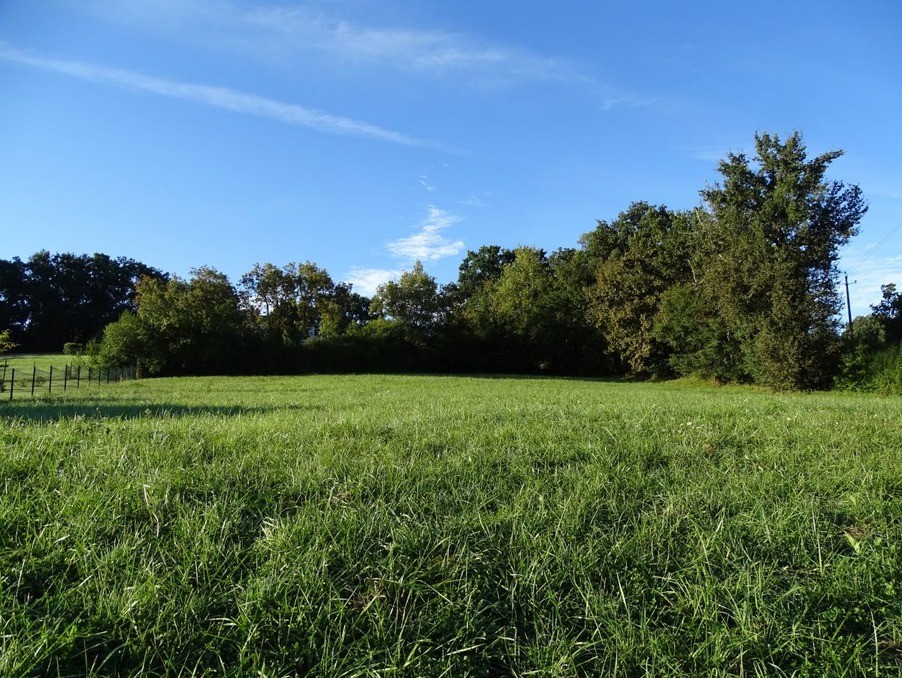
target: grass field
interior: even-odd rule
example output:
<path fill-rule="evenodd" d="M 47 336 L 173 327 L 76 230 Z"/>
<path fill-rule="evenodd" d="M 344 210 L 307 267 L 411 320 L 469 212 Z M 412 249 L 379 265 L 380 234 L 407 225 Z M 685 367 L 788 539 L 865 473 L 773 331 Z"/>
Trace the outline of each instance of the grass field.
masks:
<path fill-rule="evenodd" d="M 0 403 L 0 675 L 168 674 L 337 675 L 820 675 L 900 674 L 902 661 L 902 399 L 839 394 L 787 395 L 676 384 L 624 384 L 577 380 L 392 376 L 291 377 L 287 378 L 144 380 L 53 400 Z"/>
<path fill-rule="evenodd" d="M 51 366 L 55 369 L 60 369 L 67 365 L 76 365 L 80 361 L 84 361 L 84 359 L 77 356 L 71 356 L 58 353 L 60 354 L 7 354 L 0 356 L 0 369 L 4 364 L 9 369 L 15 368 L 17 373 L 31 370 L 35 366 L 40 370 L 47 371 Z"/>

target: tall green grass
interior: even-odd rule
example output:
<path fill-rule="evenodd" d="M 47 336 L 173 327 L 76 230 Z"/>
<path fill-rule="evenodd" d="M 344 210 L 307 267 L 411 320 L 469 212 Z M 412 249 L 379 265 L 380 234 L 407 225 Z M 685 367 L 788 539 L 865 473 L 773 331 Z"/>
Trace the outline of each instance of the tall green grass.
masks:
<path fill-rule="evenodd" d="M 740 389 L 550 379 L 347 376 L 282 378 L 157 380 L 133 382 L 60 400 L 13 402 L 0 411 L 0 675 L 55 674 L 467 675 L 705 674 L 814 675 L 900 673 L 902 661 L 902 399 L 842 394 L 778 395 Z"/>

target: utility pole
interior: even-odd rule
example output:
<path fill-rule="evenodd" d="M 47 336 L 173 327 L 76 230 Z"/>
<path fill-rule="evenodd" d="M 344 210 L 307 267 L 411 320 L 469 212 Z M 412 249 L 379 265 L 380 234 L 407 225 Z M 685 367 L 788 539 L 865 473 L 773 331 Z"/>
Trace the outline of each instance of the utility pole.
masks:
<path fill-rule="evenodd" d="M 844 274 L 845 282 L 846 300 L 848 321 L 849 335 L 851 339 L 853 336 L 853 328 L 851 311 L 849 293 L 849 286 L 848 275 Z"/>

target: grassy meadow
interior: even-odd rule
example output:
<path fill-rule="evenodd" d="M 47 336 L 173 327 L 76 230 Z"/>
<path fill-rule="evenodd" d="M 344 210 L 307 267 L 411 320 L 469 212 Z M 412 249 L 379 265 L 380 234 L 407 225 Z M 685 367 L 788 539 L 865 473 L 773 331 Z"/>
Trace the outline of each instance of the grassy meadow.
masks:
<path fill-rule="evenodd" d="M 0 356 L 0 367 L 5 366 L 9 369 L 14 369 L 18 372 L 22 373 L 31 371 L 33 367 L 37 367 L 38 370 L 47 371 L 51 366 L 55 369 L 61 369 L 66 365 L 76 365 L 80 362 L 84 362 L 84 358 L 57 353 L 50 354 L 42 353 L 35 353 L 33 354 L 7 354 Z"/>
<path fill-rule="evenodd" d="M 48 399 L 0 403 L 0 675 L 168 674 L 377 675 L 899 675 L 902 661 L 902 398 L 839 394 L 783 395 L 739 388 L 550 379 L 402 376 L 312 376 L 285 378 L 202 378 L 145 380 Z"/>

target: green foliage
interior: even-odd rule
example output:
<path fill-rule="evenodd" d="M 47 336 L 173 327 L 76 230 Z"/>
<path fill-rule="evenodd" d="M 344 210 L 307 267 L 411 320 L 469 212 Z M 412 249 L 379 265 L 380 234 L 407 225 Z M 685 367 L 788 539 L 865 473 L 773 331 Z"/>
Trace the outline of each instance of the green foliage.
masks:
<path fill-rule="evenodd" d="M 672 348 L 669 364 L 676 374 L 683 376 L 693 375 L 721 383 L 740 383 L 748 380 L 742 369 L 741 347 L 719 320 L 695 285 L 687 283 L 672 287 L 661 294 L 658 311 L 654 319 L 652 335 L 657 341 Z"/>
<path fill-rule="evenodd" d="M 271 343 L 291 347 L 298 346 L 311 338 L 319 336 L 338 336 L 368 321 L 368 300 L 353 292 L 350 285 L 343 283 L 335 284 L 326 270 L 309 261 L 303 264 L 289 263 L 281 269 L 270 263 L 255 265 L 253 269 L 242 277 L 240 285 L 244 308 Z"/>
<path fill-rule="evenodd" d="M 902 400 L 845 394 L 781 395 L 750 389 L 549 379 L 356 377 L 148 379 L 58 399 L 4 404 L 8 424 L 0 428 L 0 674 L 5 675 L 521 675 L 897 675 L 902 631 L 902 501 Z"/>
<path fill-rule="evenodd" d="M 894 283 L 881 286 L 882 300 L 876 305 L 872 306 L 873 316 L 883 327 L 886 339 L 889 343 L 902 342 L 902 293 L 896 291 L 896 287 Z"/>
<path fill-rule="evenodd" d="M 590 304 L 590 316 L 605 337 L 611 350 L 635 373 L 663 376 L 670 371 L 668 345 L 659 341 L 654 332 L 654 324 L 662 294 L 672 286 L 684 283 L 691 277 L 690 255 L 693 250 L 692 216 L 688 213 L 675 213 L 662 206 L 653 206 L 643 202 L 633 204 L 612 223 L 600 221 L 594 232 L 583 236 L 584 247 L 598 263 L 594 283 L 587 291 Z"/>
<path fill-rule="evenodd" d="M 211 268 L 200 268 L 192 270 L 192 278 L 187 282 L 175 276 L 166 281 L 153 278 L 142 278 L 137 287 L 137 312 L 123 314 L 119 320 L 106 328 L 100 348 L 100 356 L 105 363 L 114 365 L 137 364 L 141 372 L 151 375 L 232 371 L 231 363 L 238 359 L 245 325 L 238 294 L 223 274 Z"/>
<path fill-rule="evenodd" d="M 724 182 L 701 191 L 710 215 L 698 221 L 699 230 L 693 260 L 695 294 L 716 330 L 705 329 L 703 342 L 671 343 L 677 365 L 699 365 L 703 372 L 722 374 L 724 366 L 738 357 L 737 378 L 781 389 L 825 388 L 830 385 L 837 368 L 840 350 L 837 317 L 841 305 L 835 285 L 837 250 L 853 236 L 866 207 L 858 187 L 825 180 L 826 167 L 842 153 L 833 151 L 808 160 L 800 134 L 794 133 L 785 143 L 768 134 L 756 135 L 755 166 L 743 155 L 731 154 L 718 166 Z M 659 321 L 659 335 L 673 341 L 686 334 L 664 328 Z M 728 352 L 717 354 L 718 342 Z M 699 351 L 700 343 L 715 350 Z M 699 364 L 707 356 L 709 364 Z"/>
<path fill-rule="evenodd" d="M 514 260 L 502 269 L 501 274 L 493 281 L 486 281 L 474 297 L 468 310 L 469 315 L 479 334 L 486 335 L 503 335 L 517 341 L 528 342 L 539 338 L 552 316 L 551 293 L 553 286 L 553 274 L 543 251 L 534 248 L 518 247 L 514 252 Z"/>
<path fill-rule="evenodd" d="M 12 340 L 11 330 L 7 329 L 0 332 L 0 354 L 8 353 L 18 346 L 18 344 Z"/>
<path fill-rule="evenodd" d="M 80 255 L 39 251 L 24 261 L 17 257 L 8 261 L 0 260 L 0 326 L 9 328 L 18 342 L 28 350 L 39 351 L 57 350 L 66 341 L 85 342 L 98 335 L 106 324 L 113 321 L 125 310 L 134 308 L 134 287 L 141 276 L 164 277 L 161 272 L 134 260 L 121 257 L 114 259 L 104 254 Z"/>
<path fill-rule="evenodd" d="M 453 290 L 458 301 L 464 301 L 475 295 L 483 286 L 494 282 L 501 276 L 505 267 L 514 262 L 516 252 L 496 245 L 486 245 L 481 247 L 476 251 L 469 251 L 460 265 L 458 280 Z"/>
<path fill-rule="evenodd" d="M 65 355 L 76 356 L 80 355 L 84 352 L 85 344 L 77 342 L 66 342 L 63 346 L 63 352 Z"/>
<path fill-rule="evenodd" d="M 878 318 L 871 315 L 856 318 L 852 324 L 853 330 L 845 333 L 843 337 L 843 354 L 840 371 L 837 377 L 837 385 L 842 388 L 856 389 L 862 387 L 869 381 L 872 361 L 875 355 L 884 349 L 887 345 L 885 328 Z"/>
<path fill-rule="evenodd" d="M 421 262 L 417 261 L 412 269 L 403 273 L 398 281 L 391 281 L 379 286 L 370 306 L 370 312 L 374 317 L 384 319 L 396 324 L 403 336 L 412 341 L 422 341 L 433 334 L 447 316 L 448 308 L 448 301 L 445 295 L 440 292 L 434 277 L 426 273 Z"/>
<path fill-rule="evenodd" d="M 879 393 L 888 394 L 902 395 L 902 342 L 893 346 L 889 346 L 876 354 L 871 361 L 870 370 L 870 383 L 871 389 Z"/>

